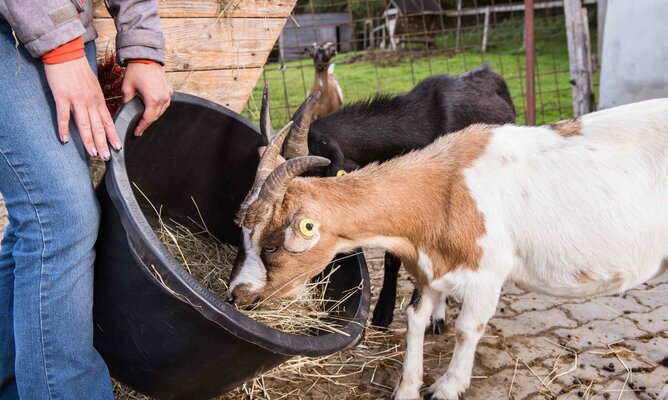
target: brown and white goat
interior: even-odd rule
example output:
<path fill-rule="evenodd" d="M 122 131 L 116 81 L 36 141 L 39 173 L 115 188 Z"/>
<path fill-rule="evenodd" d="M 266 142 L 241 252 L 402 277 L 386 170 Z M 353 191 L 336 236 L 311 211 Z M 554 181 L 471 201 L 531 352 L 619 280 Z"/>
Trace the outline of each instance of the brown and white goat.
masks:
<path fill-rule="evenodd" d="M 332 57 L 336 55 L 336 48 L 333 43 L 328 42 L 322 45 L 313 42 L 313 50 L 305 47 L 304 52 L 310 56 L 314 61 L 315 75 L 314 83 L 309 91 L 309 96 L 316 92 L 320 92 L 321 94 L 316 107 L 316 116 L 317 118 L 331 114 L 337 111 L 341 106 L 343 102 L 343 92 L 333 72 L 334 64 L 330 63 Z"/>
<path fill-rule="evenodd" d="M 408 325 L 403 373 L 392 397 L 399 399 L 419 399 L 423 376 L 423 342 L 430 315 L 445 293 L 463 301 L 455 326 L 456 345 L 447 372 L 427 390 L 434 399 L 457 399 L 469 386 L 476 347 L 489 319 L 493 316 L 503 283 L 510 280 L 527 289 L 565 297 L 585 297 L 622 292 L 668 269 L 668 99 L 659 99 L 605 110 L 548 126 L 534 127 L 474 125 L 439 139 L 429 146 L 381 164 L 373 164 L 338 178 L 304 178 L 298 176 L 308 169 L 329 163 L 320 157 L 297 157 L 276 165 L 285 130 L 275 137 L 264 153 L 254 186 L 238 216 L 246 247 L 233 272 L 228 300 L 244 306 L 274 294 L 289 294 L 317 274 L 338 253 L 351 251 L 361 246 L 380 247 L 399 255 L 408 273 L 415 279 L 419 292 L 406 311 Z"/>

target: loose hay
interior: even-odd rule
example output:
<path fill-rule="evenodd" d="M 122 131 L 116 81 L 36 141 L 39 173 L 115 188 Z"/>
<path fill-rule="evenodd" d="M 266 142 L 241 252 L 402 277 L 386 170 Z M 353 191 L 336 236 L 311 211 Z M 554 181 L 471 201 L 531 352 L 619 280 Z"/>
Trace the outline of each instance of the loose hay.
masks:
<path fill-rule="evenodd" d="M 227 292 L 229 280 L 237 251 L 235 247 L 221 242 L 212 235 L 200 214 L 200 221 L 189 220 L 196 230 L 191 229 L 173 220 L 165 221 L 160 210 L 156 209 L 136 185 L 135 186 L 146 199 L 155 212 L 158 221 L 154 224 L 154 231 L 162 243 L 187 271 L 201 282 L 206 288 L 219 297 L 223 298 Z M 344 292 L 340 299 L 330 300 L 325 296 L 332 274 L 340 267 L 336 266 L 324 276 L 305 285 L 305 290 L 295 299 L 277 298 L 269 298 L 259 303 L 252 309 L 239 309 L 241 313 L 263 324 L 288 333 L 311 336 L 328 332 L 348 335 L 340 329 L 340 324 L 350 322 L 335 315 L 344 310 L 343 304 L 361 288 L 360 287 Z M 193 198 L 194 207 L 199 210 Z"/>

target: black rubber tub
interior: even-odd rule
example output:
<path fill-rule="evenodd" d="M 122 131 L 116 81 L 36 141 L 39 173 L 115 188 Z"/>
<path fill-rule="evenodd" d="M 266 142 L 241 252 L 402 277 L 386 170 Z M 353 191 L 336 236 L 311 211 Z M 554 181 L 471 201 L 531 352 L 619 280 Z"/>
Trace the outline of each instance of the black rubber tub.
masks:
<path fill-rule="evenodd" d="M 257 128 L 245 119 L 223 107 L 197 97 L 176 93 L 166 114 L 138 139 L 131 134 L 143 111 L 143 104 L 137 98 L 120 109 L 114 120 L 125 147 L 110 161 L 104 181 L 98 187 L 102 216 L 95 273 L 95 345 L 106 361 L 114 378 L 145 394 L 162 399 L 207 399 L 224 393 L 296 355 L 321 356 L 354 346 L 361 336 L 367 317 L 370 295 L 368 274 L 362 254 L 339 255 L 341 268 L 334 273 L 328 289 L 328 297 L 340 298 L 343 292 L 363 284 L 363 288 L 348 300 L 341 315 L 352 320 L 341 329 L 349 335 L 323 334 L 319 336 L 299 336 L 274 330 L 243 315 L 206 289 L 184 269 L 159 241 L 142 209 L 148 210 L 134 184 L 156 205 L 162 205 L 162 216 L 188 225 L 188 218 L 200 219 L 191 197 L 195 200 L 209 229 L 222 241 L 237 244 L 241 234 L 232 219 L 251 185 L 258 161 L 257 148 L 261 141 Z"/>

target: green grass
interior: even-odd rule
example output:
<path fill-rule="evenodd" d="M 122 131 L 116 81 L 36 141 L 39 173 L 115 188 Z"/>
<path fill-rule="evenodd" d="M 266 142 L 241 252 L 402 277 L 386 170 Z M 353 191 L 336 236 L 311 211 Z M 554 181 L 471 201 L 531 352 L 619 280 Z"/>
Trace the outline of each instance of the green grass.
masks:
<path fill-rule="evenodd" d="M 462 36 L 463 52 L 442 51 L 443 46 L 454 47 L 454 35 L 450 32 L 438 38 L 437 45 L 442 49 L 434 51 L 427 57 L 414 49 L 405 49 L 399 52 L 401 58 L 392 62 L 370 61 L 346 63 L 350 58 L 360 54 L 351 52 L 337 55 L 335 73 L 344 93 L 345 103 L 367 98 L 377 93 L 403 93 L 412 89 L 417 82 L 431 75 L 443 73 L 460 74 L 485 63 L 490 64 L 494 70 L 502 75 L 508 84 L 517 111 L 519 124 L 525 124 L 525 60 L 522 45 L 522 26 L 515 23 L 503 23 L 490 30 L 487 54 L 480 54 L 479 49 L 482 34 L 480 29 L 465 29 Z M 552 20 L 540 21 L 536 24 L 536 124 L 550 123 L 572 116 L 572 105 L 566 36 L 563 30 L 563 17 Z M 244 114 L 255 122 L 258 121 L 262 90 L 265 83 L 269 83 L 271 90 L 272 119 L 275 129 L 285 124 L 305 97 L 314 79 L 311 60 L 286 62 L 283 68 L 275 63 L 266 65 L 264 75 L 254 90 Z"/>

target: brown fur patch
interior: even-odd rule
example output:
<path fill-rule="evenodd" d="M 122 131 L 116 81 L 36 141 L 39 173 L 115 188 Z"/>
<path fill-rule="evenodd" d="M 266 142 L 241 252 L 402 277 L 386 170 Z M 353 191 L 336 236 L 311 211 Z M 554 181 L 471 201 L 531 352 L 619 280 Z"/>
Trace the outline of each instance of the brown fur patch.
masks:
<path fill-rule="evenodd" d="M 582 135 L 582 126 L 577 118 L 573 118 L 565 120 L 550 125 L 550 128 L 555 131 L 560 135 L 564 137 L 570 137 L 575 136 Z"/>
<path fill-rule="evenodd" d="M 467 336 L 466 333 L 460 330 L 456 330 L 455 333 L 456 342 L 459 343 L 463 343 L 467 340 Z"/>
<path fill-rule="evenodd" d="M 491 126 L 473 125 L 463 130 L 439 139 L 424 149 L 389 161 L 379 165 L 371 165 L 342 177 L 316 180 L 306 179 L 300 190 L 314 190 L 312 194 L 321 207 L 316 213 L 327 216 L 327 221 L 322 222 L 323 230 L 329 227 L 336 230 L 334 234 L 358 243 L 370 238 L 379 236 L 399 238 L 392 249 L 402 260 L 407 271 L 416 278 L 418 284 L 425 284 L 427 278 L 417 264 L 418 251 L 423 251 L 430 259 L 433 270 L 433 277 L 437 278 L 459 267 L 477 270 L 483 252 L 476 242 L 485 233 L 484 220 L 466 185 L 463 172 L 484 152 L 490 136 Z"/>
<path fill-rule="evenodd" d="M 484 332 L 485 326 L 484 324 L 481 324 L 477 326 L 476 331 L 478 334 L 482 334 Z"/>
<path fill-rule="evenodd" d="M 594 280 L 591 276 L 587 271 L 579 271 L 576 275 L 576 282 L 583 284 L 585 284 L 593 282 Z"/>

